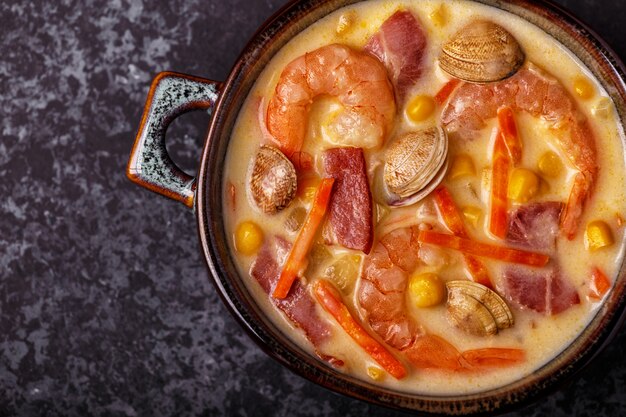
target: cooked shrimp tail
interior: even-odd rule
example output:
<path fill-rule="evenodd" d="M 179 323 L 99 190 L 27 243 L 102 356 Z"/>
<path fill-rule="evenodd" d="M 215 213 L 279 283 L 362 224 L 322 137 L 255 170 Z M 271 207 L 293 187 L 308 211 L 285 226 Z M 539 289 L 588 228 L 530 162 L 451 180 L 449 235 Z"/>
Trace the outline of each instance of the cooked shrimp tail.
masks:
<path fill-rule="evenodd" d="M 330 96 L 336 98 L 341 106 L 341 110 L 330 122 L 328 128 L 338 145 L 371 148 L 380 147 L 390 129 L 396 110 L 393 87 L 389 81 L 386 69 L 379 60 L 367 53 L 354 50 L 344 45 L 331 44 L 307 53 L 297 58 L 287 65 L 280 77 L 268 106 L 266 119 L 268 129 L 276 145 L 289 157 L 301 149 L 305 140 L 310 108 L 315 99 L 321 96 Z"/>

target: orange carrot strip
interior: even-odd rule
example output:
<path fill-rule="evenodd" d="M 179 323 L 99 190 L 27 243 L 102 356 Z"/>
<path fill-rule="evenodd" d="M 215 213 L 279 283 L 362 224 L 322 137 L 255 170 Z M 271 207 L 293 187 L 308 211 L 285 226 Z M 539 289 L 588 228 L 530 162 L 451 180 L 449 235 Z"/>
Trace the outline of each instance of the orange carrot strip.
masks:
<path fill-rule="evenodd" d="M 334 178 L 324 178 L 317 189 L 314 199 L 313 205 L 294 243 L 284 266 L 277 284 L 273 293 L 273 297 L 282 299 L 286 297 L 297 275 L 305 266 L 305 259 L 307 254 L 310 249 L 318 229 L 326 213 L 334 181 Z"/>
<path fill-rule="evenodd" d="M 518 165 L 521 160 L 522 154 L 522 143 L 519 136 L 513 110 L 509 106 L 505 106 L 498 109 L 497 114 L 499 128 L 502 133 L 509 156 L 514 165 Z"/>
<path fill-rule="evenodd" d="M 314 292 L 318 301 L 327 312 L 332 315 L 339 324 L 358 345 L 362 348 L 379 364 L 390 374 L 396 378 L 400 379 L 406 376 L 407 372 L 402 363 L 395 358 L 385 347 L 370 335 L 367 332 L 355 319 L 351 314 L 331 283 L 321 278 L 314 286 Z"/>
<path fill-rule="evenodd" d="M 493 285 L 488 272 L 484 264 L 480 260 L 473 256 L 465 254 L 464 257 L 467 267 L 474 281 L 487 287 L 491 289 L 495 289 Z"/>
<path fill-rule="evenodd" d="M 457 236 L 465 238 L 469 237 L 465 228 L 464 223 L 451 195 L 449 191 L 446 187 L 442 186 L 434 191 L 435 200 L 444 221 L 450 230 Z M 469 271 L 474 281 L 493 289 L 493 285 L 486 268 L 482 262 L 474 257 L 466 254 L 464 258 Z"/>
<path fill-rule="evenodd" d="M 461 357 L 467 361 L 472 367 L 500 367 L 512 365 L 523 362 L 525 359 L 525 351 L 520 349 L 510 348 L 483 348 L 481 349 L 470 350 L 461 353 Z"/>
<path fill-rule="evenodd" d="M 489 229 L 494 236 L 504 239 L 506 235 L 508 226 L 507 211 L 508 202 L 507 198 L 508 186 L 508 182 L 509 160 L 502 132 L 498 132 L 494 146 L 491 194 L 491 203 Z"/>
<path fill-rule="evenodd" d="M 546 265 L 550 259 L 547 255 L 488 244 L 448 234 L 425 230 L 420 232 L 418 239 L 419 242 L 432 244 L 460 251 L 467 254 L 495 259 L 503 261 L 540 267 Z"/>
<path fill-rule="evenodd" d="M 444 104 L 452 93 L 461 82 L 459 79 L 453 78 L 444 85 L 435 96 L 434 99 L 437 104 L 440 105 Z"/>
<path fill-rule="evenodd" d="M 589 297 L 594 300 L 600 300 L 607 292 L 611 286 L 611 282 L 607 277 L 602 270 L 595 266 L 592 271 L 590 286 Z"/>
<path fill-rule="evenodd" d="M 444 221 L 452 233 L 461 237 L 466 237 L 468 236 L 461 216 L 448 189 L 443 186 L 439 186 L 434 193 L 435 201 L 438 207 Z"/>

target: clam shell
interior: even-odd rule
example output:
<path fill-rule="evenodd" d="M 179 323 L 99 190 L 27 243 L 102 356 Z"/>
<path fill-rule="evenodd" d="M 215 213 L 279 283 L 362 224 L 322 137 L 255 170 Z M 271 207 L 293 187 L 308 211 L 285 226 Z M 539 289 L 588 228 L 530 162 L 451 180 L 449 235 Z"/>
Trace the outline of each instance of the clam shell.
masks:
<path fill-rule="evenodd" d="M 415 132 L 410 132 L 401 136 L 391 144 L 386 153 L 383 175 L 386 187 L 389 191 L 397 196 L 396 201 L 402 201 L 415 200 L 414 196 L 418 194 L 425 196 L 437 186 L 443 177 L 447 168 L 448 138 L 446 132 L 439 127 L 435 127 Z"/>
<path fill-rule="evenodd" d="M 497 334 L 501 330 L 511 327 L 514 323 L 513 315 L 505 301 L 497 293 L 482 285 L 471 281 L 459 280 L 446 283 L 448 291 L 447 308 L 449 317 L 454 325 L 467 332 L 476 335 L 483 336 Z"/>
<path fill-rule="evenodd" d="M 440 67 L 446 72 L 455 77 L 466 81 L 480 83 L 499 81 L 512 76 L 524 62 L 525 56 L 519 44 L 512 34 L 502 27 L 492 22 L 484 20 L 479 20 L 471 23 L 461 29 L 448 41 L 443 45 L 439 60 Z"/>
<path fill-rule="evenodd" d="M 264 145 L 260 147 L 250 167 L 249 184 L 250 197 L 263 213 L 273 214 L 283 209 L 288 206 L 295 196 L 297 188 L 297 177 L 295 169 L 291 161 L 279 150 L 271 146 Z"/>

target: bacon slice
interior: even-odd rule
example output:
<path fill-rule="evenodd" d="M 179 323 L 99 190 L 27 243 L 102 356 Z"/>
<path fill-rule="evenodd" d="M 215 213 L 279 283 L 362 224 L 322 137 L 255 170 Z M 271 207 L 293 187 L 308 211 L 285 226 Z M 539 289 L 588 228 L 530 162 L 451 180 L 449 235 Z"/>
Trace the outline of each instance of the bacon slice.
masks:
<path fill-rule="evenodd" d="M 270 298 L 271 302 L 283 312 L 295 326 L 302 329 L 308 339 L 314 346 L 319 357 L 337 366 L 343 366 L 342 360 L 321 353 L 322 344 L 329 340 L 331 333 L 331 328 L 318 314 L 313 298 L 297 279 L 286 298 L 282 299 Z M 282 266 L 290 250 L 291 244 L 278 236 L 265 242 L 251 266 L 250 274 L 261 286 L 265 292 L 269 295 L 278 281 Z"/>
<path fill-rule="evenodd" d="M 372 199 L 367 174 L 363 150 L 359 148 L 346 147 L 330 149 L 324 152 L 323 157 L 324 167 L 327 175 L 335 179 L 335 187 L 331 199 L 329 209 L 329 219 L 339 244 L 350 249 L 360 250 L 367 254 L 371 249 L 373 242 L 373 232 Z"/>
<path fill-rule="evenodd" d="M 395 87 L 397 99 L 400 103 L 405 100 L 406 92 L 421 78 L 423 58 L 427 43 L 426 34 L 421 24 L 411 12 L 402 10 L 396 12 L 383 23 L 379 30 L 369 41 L 364 49 L 380 59 L 386 66 L 391 79 Z"/>

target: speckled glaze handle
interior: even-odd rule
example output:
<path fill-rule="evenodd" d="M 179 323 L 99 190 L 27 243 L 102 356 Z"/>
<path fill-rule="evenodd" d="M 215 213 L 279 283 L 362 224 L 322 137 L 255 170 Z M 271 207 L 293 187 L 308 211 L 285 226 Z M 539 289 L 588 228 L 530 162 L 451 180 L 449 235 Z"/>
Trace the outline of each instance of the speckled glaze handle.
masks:
<path fill-rule="evenodd" d="M 143 115 L 127 167 L 127 175 L 130 180 L 143 187 L 155 192 L 183 203 L 189 207 L 193 207 L 196 184 L 196 179 L 188 175 L 173 162 L 166 149 L 165 137 L 168 126 L 176 117 L 193 110 L 211 108 L 216 102 L 221 83 L 187 75 L 170 72 L 162 72 L 156 76 L 152 83 L 147 99 Z"/>

